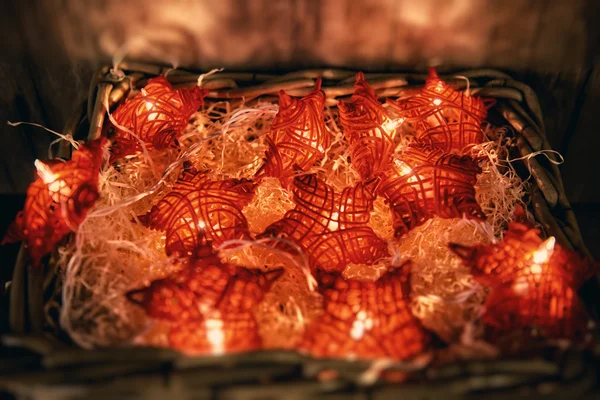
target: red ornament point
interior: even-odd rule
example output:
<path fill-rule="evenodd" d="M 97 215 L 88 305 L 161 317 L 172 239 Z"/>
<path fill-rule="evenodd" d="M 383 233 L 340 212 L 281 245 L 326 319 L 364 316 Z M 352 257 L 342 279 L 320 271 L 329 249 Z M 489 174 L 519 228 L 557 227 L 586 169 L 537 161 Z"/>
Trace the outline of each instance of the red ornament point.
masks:
<path fill-rule="evenodd" d="M 382 173 L 388 167 L 395 147 L 393 139 L 396 132 L 396 122 L 392 121 L 388 113 L 378 99 L 374 91 L 364 79 L 364 74 L 357 73 L 355 85 L 351 103 L 339 103 L 340 121 L 344 131 L 344 135 L 349 145 L 352 164 L 363 180 L 369 179 Z"/>
<path fill-rule="evenodd" d="M 430 149 L 416 146 L 408 148 L 401 158 L 396 159 L 389 170 L 385 173 L 382 183 L 379 187 L 379 192 L 387 201 L 391 207 L 394 220 L 395 233 L 398 238 L 435 216 L 443 218 L 465 218 L 483 220 L 485 217 L 475 198 L 475 186 L 477 174 L 481 172 L 477 161 L 467 156 L 460 156 L 453 154 L 445 154 L 438 149 Z"/>
<path fill-rule="evenodd" d="M 600 269 L 598 264 L 583 258 L 577 254 L 556 244 L 553 237 L 543 240 L 539 235 L 540 231 L 527 223 L 513 222 L 505 233 L 502 242 L 495 244 L 482 244 L 474 246 L 451 244 L 450 249 L 456 253 L 471 270 L 476 280 L 491 287 L 492 291 L 485 304 L 484 322 L 495 330 L 497 334 L 508 333 L 521 329 L 537 329 L 541 336 L 556 338 L 562 337 L 571 338 L 580 337 L 587 332 L 588 316 L 577 295 L 577 291 L 585 281 Z"/>
<path fill-rule="evenodd" d="M 111 162 L 140 150 L 139 140 L 154 148 L 159 149 L 178 146 L 177 140 L 188 123 L 191 116 L 203 103 L 204 97 L 210 92 L 196 86 L 190 89 L 174 89 L 168 80 L 163 75 L 149 80 L 147 85 L 137 95 L 118 107 L 113 114 L 113 118 L 120 126 L 115 127 L 118 133 L 115 142 L 111 148 Z M 132 132 L 137 138 L 133 136 L 128 131 Z"/>
<path fill-rule="evenodd" d="M 283 273 L 283 268 L 275 269 L 264 273 L 258 270 L 237 267 L 228 263 L 222 263 L 216 255 L 210 252 L 210 248 L 204 247 L 198 252 L 204 257 L 191 257 L 182 270 L 164 279 L 153 281 L 149 287 L 134 290 L 127 293 L 128 300 L 143 307 L 150 317 L 171 322 L 169 341 L 172 347 L 188 352 L 202 354 L 220 354 L 226 352 L 248 351 L 260 348 L 262 341 L 258 332 L 258 325 L 252 313 L 275 282 Z"/>
<path fill-rule="evenodd" d="M 80 146 L 73 152 L 71 159 L 67 161 L 52 160 L 44 162 L 36 161 L 37 178 L 28 188 L 24 209 L 20 211 L 0 244 L 15 242 L 21 240 L 25 241 L 34 266 L 39 265 L 42 258 L 53 250 L 58 242 L 67 234 L 77 229 L 99 196 L 98 182 L 100 170 L 102 163 L 106 139 L 102 138 Z"/>
<path fill-rule="evenodd" d="M 349 357 L 363 359 L 388 358 L 403 360 L 411 358 L 421 353 L 424 349 L 428 339 L 419 322 L 412 314 L 410 307 L 410 264 L 391 270 L 374 282 L 353 280 L 346 280 L 335 274 L 323 274 L 319 275 L 320 289 L 323 296 L 325 313 L 308 326 L 299 348 L 316 357 Z"/>
<path fill-rule="evenodd" d="M 406 122 L 412 124 L 415 130 L 415 140 L 440 148 L 445 152 L 455 151 L 462 152 L 466 150 L 472 145 L 483 142 L 483 134 L 480 126 L 487 114 L 484 102 L 481 98 L 471 96 L 466 93 L 455 90 L 438 76 L 434 68 L 430 68 L 428 77 L 424 86 L 419 95 L 395 101 L 390 99 L 388 102 Z"/>
<path fill-rule="evenodd" d="M 295 165 L 302 170 L 312 167 L 325 153 L 330 144 L 330 134 L 325 125 L 323 111 L 325 103 L 325 94 L 320 88 L 320 81 L 317 80 L 315 88 L 306 96 L 302 98 L 295 98 L 281 91 L 280 96 L 279 111 L 273 121 L 267 143 L 269 147 L 265 154 L 264 162 L 255 177 L 259 178 L 269 176 L 277 177 L 286 185 L 293 175 Z"/>
<path fill-rule="evenodd" d="M 218 181 L 211 181 L 205 172 L 196 171 L 193 167 L 188 166 L 182 173 L 172 188 L 147 214 L 138 217 L 141 223 L 150 228 L 166 231 L 166 248 L 167 254 L 177 253 L 181 256 L 188 256 L 193 254 L 197 248 L 210 244 L 217 246 L 228 240 L 237 239 L 251 239 L 246 219 L 241 210 L 252 200 L 256 184 L 246 179 L 230 179 Z"/>
<path fill-rule="evenodd" d="M 293 194 L 296 207 L 286 213 L 282 219 L 269 226 L 261 236 L 285 238 L 295 243 L 308 255 L 311 269 L 318 270 L 342 272 L 349 263 L 362 264 L 372 264 L 383 258 L 389 257 L 389 251 L 386 242 L 377 236 L 368 225 L 375 197 L 374 191 L 379 181 L 378 178 L 346 188 L 339 194 L 331 187 L 311 173 L 294 178 Z"/>

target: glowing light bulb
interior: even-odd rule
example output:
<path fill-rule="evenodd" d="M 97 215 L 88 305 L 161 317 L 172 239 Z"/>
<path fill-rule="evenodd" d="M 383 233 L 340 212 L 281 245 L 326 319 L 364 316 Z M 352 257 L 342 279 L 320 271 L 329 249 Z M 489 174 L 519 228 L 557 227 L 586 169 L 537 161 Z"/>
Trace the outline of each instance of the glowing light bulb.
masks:
<path fill-rule="evenodd" d="M 206 320 L 205 324 L 206 326 L 206 334 L 207 338 L 211 345 L 211 349 L 212 353 L 216 355 L 220 355 L 224 353 L 224 342 L 225 336 L 223 330 L 223 321 L 219 318 L 211 318 Z"/>
<path fill-rule="evenodd" d="M 203 230 L 206 226 L 205 222 L 201 220 L 199 220 L 197 224 L 194 223 L 194 219 L 190 217 L 183 217 L 179 220 L 183 223 L 189 226 L 190 228 L 199 230 Z"/>
<path fill-rule="evenodd" d="M 554 249 L 555 243 L 555 238 L 551 237 L 540 245 L 538 249 L 532 253 L 532 257 L 533 263 L 530 268 L 530 272 L 536 275 L 540 275 L 543 271 L 542 265 L 548 262 L 551 256 Z"/>
<path fill-rule="evenodd" d="M 529 284 L 526 280 L 522 279 L 519 279 L 514 282 L 512 286 L 513 292 L 517 295 L 521 296 L 525 296 L 528 293 L 529 289 Z"/>
<path fill-rule="evenodd" d="M 437 98 L 433 100 L 433 104 L 437 106 L 439 106 L 442 102 L 442 100 L 438 98 Z"/>
<path fill-rule="evenodd" d="M 412 173 L 412 169 L 405 163 L 397 159 L 395 161 L 395 165 L 398 169 L 402 175 L 406 175 Z"/>
<path fill-rule="evenodd" d="M 372 319 L 367 317 L 367 313 L 363 310 L 362 310 L 357 313 L 355 321 L 354 321 L 350 332 L 350 336 L 357 341 L 361 339 L 364 335 L 365 331 L 372 329 L 373 325 Z"/>
<path fill-rule="evenodd" d="M 331 215 L 331 219 L 328 224 L 327 228 L 332 231 L 334 231 L 338 229 L 339 225 L 338 221 L 339 217 L 339 213 L 337 212 L 333 212 Z"/>
<path fill-rule="evenodd" d="M 404 122 L 404 118 L 401 118 L 396 120 L 390 119 L 388 119 L 381 125 L 383 130 L 387 133 L 390 134 L 394 132 L 396 128 Z"/>
<path fill-rule="evenodd" d="M 555 243 L 555 237 L 550 237 L 545 241 L 541 244 L 537 250 L 533 252 L 532 258 L 535 264 L 539 264 L 546 263 L 549 259 L 554 249 Z"/>
<path fill-rule="evenodd" d="M 541 265 L 536 263 L 531 266 L 530 270 L 532 274 L 539 275 L 542 273 L 543 269 Z"/>
<path fill-rule="evenodd" d="M 61 195 L 66 197 L 70 196 L 72 192 L 71 189 L 64 180 L 60 179 L 58 174 L 52 172 L 49 166 L 39 160 L 35 160 L 34 164 L 36 168 L 38 175 L 47 186 L 51 197 L 53 201 L 59 203 Z"/>
<path fill-rule="evenodd" d="M 55 181 L 58 177 L 58 175 L 52 172 L 52 170 L 46 164 L 41 161 L 37 159 L 36 159 L 34 163 L 35 166 L 37 171 L 38 176 L 40 177 L 45 184 L 49 184 Z"/>

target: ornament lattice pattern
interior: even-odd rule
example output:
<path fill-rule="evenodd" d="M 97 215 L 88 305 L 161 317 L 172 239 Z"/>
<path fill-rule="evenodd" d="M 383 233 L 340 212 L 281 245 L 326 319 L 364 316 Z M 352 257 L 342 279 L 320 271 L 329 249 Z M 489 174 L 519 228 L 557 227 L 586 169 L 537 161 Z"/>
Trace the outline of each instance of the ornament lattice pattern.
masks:
<path fill-rule="evenodd" d="M 363 180 L 369 179 L 387 169 L 395 148 L 394 139 L 396 128 L 387 111 L 379 101 L 373 90 L 366 82 L 363 74 L 358 72 L 351 103 L 340 102 L 338 106 L 340 115 L 340 121 L 350 150 L 352 166 L 359 174 Z"/>
<path fill-rule="evenodd" d="M 295 178 L 292 190 L 296 207 L 286 213 L 282 219 L 269 226 L 262 237 L 282 237 L 296 243 L 308 256 L 312 269 L 341 272 L 350 263 L 361 264 L 359 263 L 371 264 L 390 255 L 386 242 L 377 236 L 371 228 L 367 226 L 373 206 L 378 178 L 346 188 L 340 193 L 336 193 L 332 187 L 312 173 Z"/>
<path fill-rule="evenodd" d="M 154 281 L 147 287 L 128 292 L 128 297 L 131 301 L 143 307 L 150 317 L 171 322 L 169 340 L 172 347 L 194 353 L 220 353 L 226 351 L 246 351 L 260 348 L 261 342 L 253 312 L 273 284 L 283 274 L 283 268 L 275 269 L 265 272 L 224 263 L 205 246 L 185 263 L 182 270 L 164 279 Z"/>
<path fill-rule="evenodd" d="M 266 152 L 263 165 L 256 177 L 269 176 L 276 177 L 286 183 L 294 174 L 296 169 L 305 170 L 313 166 L 318 160 L 324 156 L 326 150 L 330 145 L 330 134 L 325 125 L 324 117 L 325 94 L 320 88 L 322 82 L 318 79 L 314 91 L 302 98 L 295 98 L 281 91 L 279 95 L 279 110 L 271 126 L 270 133 L 266 140 L 269 147 Z"/>
<path fill-rule="evenodd" d="M 393 216 L 395 235 L 399 237 L 435 216 L 443 218 L 465 218 L 483 220 L 485 217 L 475 198 L 475 186 L 477 175 L 481 170 L 477 161 L 468 156 L 460 156 L 453 154 L 441 154 L 435 150 L 427 151 L 413 147 L 407 151 L 406 162 L 396 158 L 385 175 L 378 191 L 389 203 Z"/>
<path fill-rule="evenodd" d="M 24 209 L 18 213 L 16 219 L 10 227 L 1 244 L 10 243 L 23 240 L 27 243 L 29 253 L 32 259 L 33 265 L 39 265 L 42 258 L 52 250 L 65 235 L 75 230 L 85 218 L 89 209 L 94 205 L 99 196 L 98 182 L 100 170 L 103 158 L 105 139 L 99 139 L 79 146 L 73 153 L 71 159 L 67 161 L 55 160 L 44 162 L 36 160 L 36 165 L 38 177 L 28 188 Z"/>
<path fill-rule="evenodd" d="M 189 89 L 174 89 L 164 75 L 149 80 L 147 85 L 135 96 L 117 108 L 113 114 L 113 118 L 118 124 L 116 141 L 111 147 L 111 162 L 132 154 L 141 149 L 139 142 L 140 140 L 156 149 L 160 149 L 178 146 L 177 140 L 187 125 L 191 116 L 203 104 L 203 100 L 208 91 L 196 87 Z M 130 132 L 134 133 L 137 138 L 133 136 Z"/>
<path fill-rule="evenodd" d="M 317 357 L 391 358 L 398 360 L 410 358 L 422 352 L 427 342 L 427 337 L 418 321 L 410 312 L 410 263 L 389 271 L 374 282 L 353 280 L 346 280 L 335 274 L 327 274 L 319 277 L 320 289 L 324 299 L 324 314 L 308 326 L 299 348 Z"/>
<path fill-rule="evenodd" d="M 415 140 L 440 148 L 445 151 L 463 150 L 469 145 L 481 143 L 483 139 L 481 125 L 487 114 L 485 103 L 481 98 L 471 96 L 464 92 L 455 90 L 440 78 L 432 67 L 424 87 L 419 95 L 396 101 L 388 99 L 388 103 L 392 106 L 406 122 L 412 123 L 415 129 Z"/>
<path fill-rule="evenodd" d="M 538 329 L 543 336 L 555 338 L 565 337 L 569 338 L 580 337 L 586 333 L 589 318 L 578 296 L 577 291 L 585 281 L 600 270 L 597 264 L 555 244 L 554 238 L 543 240 L 539 237 L 540 231 L 524 223 L 512 222 L 505 234 L 502 242 L 495 244 L 482 244 L 470 247 L 453 244 L 450 248 L 462 258 L 465 264 L 470 267 L 476 280 L 491 287 L 492 291 L 485 304 L 484 322 L 497 331 L 504 332 L 533 328 Z"/>
<path fill-rule="evenodd" d="M 166 231 L 166 251 L 168 255 L 176 253 L 182 256 L 188 256 L 193 254 L 194 250 L 210 243 L 214 246 L 218 246 L 225 241 L 235 239 L 250 239 L 250 234 L 246 219 L 242 212 L 242 208 L 252 200 L 256 184 L 246 179 L 229 179 L 218 181 L 210 180 L 206 172 L 199 171 L 188 165 L 168 193 L 146 214 L 139 217 L 140 222 L 153 229 Z"/>

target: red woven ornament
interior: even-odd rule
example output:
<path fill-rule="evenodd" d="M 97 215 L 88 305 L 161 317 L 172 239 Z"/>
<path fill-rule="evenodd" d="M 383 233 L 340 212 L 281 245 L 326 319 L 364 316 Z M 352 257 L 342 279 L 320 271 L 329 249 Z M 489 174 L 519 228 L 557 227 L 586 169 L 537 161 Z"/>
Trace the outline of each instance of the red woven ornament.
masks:
<path fill-rule="evenodd" d="M 330 144 L 330 135 L 325 125 L 323 112 L 325 101 L 325 94 L 321 88 L 321 79 L 317 79 L 315 89 L 303 98 L 295 98 L 288 95 L 282 90 L 279 94 L 279 111 L 272 124 L 267 141 L 269 148 L 266 152 L 264 162 L 256 177 L 270 176 L 276 177 L 284 182 L 292 176 L 296 167 L 305 170 L 314 165 L 316 161 L 323 157 Z"/>
<path fill-rule="evenodd" d="M 406 122 L 412 123 L 415 129 L 415 139 L 439 147 L 445 151 L 457 150 L 462 151 L 466 146 L 481 143 L 483 139 L 481 125 L 487 114 L 484 102 L 481 98 L 471 96 L 464 92 L 457 91 L 439 78 L 434 68 L 430 68 L 426 83 L 419 95 L 396 101 L 388 99 L 388 102 Z"/>
<path fill-rule="evenodd" d="M 241 210 L 253 199 L 255 184 L 251 181 L 244 179 L 230 179 L 218 181 L 210 180 L 206 172 L 199 172 L 188 164 L 167 195 L 160 200 L 147 214 L 139 217 L 140 222 L 149 228 L 166 231 L 166 244 L 165 248 L 168 255 L 176 253 L 182 256 L 192 254 L 194 250 L 209 243 L 217 246 L 228 240 L 237 239 L 250 239 L 247 221 Z"/>
<path fill-rule="evenodd" d="M 379 191 L 389 204 L 392 210 L 396 237 L 400 237 L 415 227 L 420 225 L 434 216 L 445 218 L 460 218 L 464 216 L 470 219 L 484 219 L 485 217 L 475 198 L 475 189 L 476 177 L 481 171 L 476 160 L 470 157 L 451 154 L 441 154 L 439 150 L 429 150 L 425 147 L 413 147 L 405 152 L 404 158 L 395 160 L 390 169 L 386 173 Z"/>
<path fill-rule="evenodd" d="M 556 245 L 553 236 L 544 242 L 539 236 L 540 231 L 526 224 L 512 222 L 501 243 L 495 244 L 483 244 L 471 247 L 451 243 L 451 249 L 462 258 L 465 264 L 471 268 L 475 278 L 483 284 L 491 286 L 492 290 L 485 304 L 484 322 L 499 333 L 537 327 L 543 336 L 554 338 L 564 337 L 569 338 L 581 337 L 587 330 L 588 315 L 577 294 L 578 290 L 584 282 L 599 270 L 598 264 L 586 259 L 571 251 Z"/>
<path fill-rule="evenodd" d="M 308 326 L 299 347 L 316 357 L 347 357 L 365 359 L 381 358 L 383 357 L 404 360 L 422 353 L 428 340 L 418 320 L 411 313 L 409 296 L 410 288 L 410 264 L 387 272 L 375 282 L 352 280 L 346 280 L 338 275 L 331 274 L 320 276 L 320 289 L 323 295 L 325 313 Z"/>
<path fill-rule="evenodd" d="M 147 85 L 134 97 L 117 108 L 113 115 L 114 120 L 121 126 L 134 133 L 138 138 L 134 137 L 128 132 L 117 126 L 118 135 L 111 149 L 111 162 L 140 150 L 139 140 L 157 149 L 178 146 L 177 140 L 194 112 L 203 104 L 204 97 L 208 94 L 208 90 L 201 89 L 197 86 L 191 89 L 174 89 L 163 75 L 149 80 Z"/>
<path fill-rule="evenodd" d="M 363 72 L 358 72 L 356 78 L 352 103 L 339 102 L 340 121 L 343 128 L 345 137 L 349 144 L 352 164 L 363 180 L 371 178 L 388 167 L 395 147 L 393 138 L 396 132 L 394 124 L 384 107 L 379 101 L 373 90 L 365 81 Z"/>
<path fill-rule="evenodd" d="M 221 262 L 219 258 L 204 247 L 199 250 L 199 256 L 190 258 L 182 270 L 165 279 L 153 281 L 149 287 L 132 291 L 127 294 L 130 301 L 142 306 L 151 318 L 172 322 L 169 334 L 169 342 L 172 347 L 194 353 L 205 353 L 219 354 L 225 352 L 249 351 L 260 348 L 262 342 L 253 312 L 274 283 L 284 272 L 281 268 L 264 273 L 255 269 L 248 269 Z"/>
<path fill-rule="evenodd" d="M 28 187 L 24 209 L 18 213 L 16 218 L 9 228 L 6 235 L 0 244 L 10 243 L 23 240 L 27 242 L 28 250 L 34 266 L 39 265 L 42 257 L 51 252 L 57 243 L 68 233 L 77 229 L 99 196 L 98 181 L 102 162 L 105 139 L 100 139 L 81 145 L 74 151 L 69 161 L 55 160 L 44 162 L 36 160 L 35 165 L 37 169 L 38 178 Z"/>
<path fill-rule="evenodd" d="M 297 244 L 308 256 L 312 269 L 341 272 L 350 264 L 370 264 L 389 256 L 387 244 L 366 225 L 369 221 L 375 197 L 374 192 L 379 180 L 375 179 L 346 188 L 340 193 L 335 193 L 334 189 L 312 174 L 295 177 L 293 191 L 296 207 L 286 213 L 282 219 L 269 226 L 261 236 L 266 237 L 283 237 Z"/>

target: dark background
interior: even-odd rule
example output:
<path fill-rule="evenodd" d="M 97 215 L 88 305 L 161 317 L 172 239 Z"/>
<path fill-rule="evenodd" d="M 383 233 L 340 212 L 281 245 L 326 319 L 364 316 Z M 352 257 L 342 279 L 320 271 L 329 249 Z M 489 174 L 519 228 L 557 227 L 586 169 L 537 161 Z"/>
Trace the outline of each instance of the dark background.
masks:
<path fill-rule="evenodd" d="M 596 0 L 551 1 L 539 0 L 488 1 L 466 0 L 350 0 L 346 1 L 256 0 L 201 0 L 197 1 L 103 0 L 5 0 L 0 7 L 0 33 L 3 47 L 0 52 L 0 195 L 2 199 L 2 218 L 0 228 L 4 228 L 21 204 L 27 186 L 33 177 L 33 159 L 47 157 L 48 146 L 53 137 L 41 129 L 22 126 L 14 128 L 4 124 L 6 120 L 35 122 L 59 131 L 87 93 L 93 72 L 126 46 L 128 57 L 206 70 L 222 66 L 230 70 L 284 71 L 310 67 L 345 67 L 373 71 L 396 71 L 425 68 L 429 63 L 448 68 L 494 67 L 504 70 L 532 86 L 539 96 L 551 145 L 565 156 L 566 162 L 561 167 L 568 197 L 573 203 L 591 251 L 600 257 L 598 233 L 600 194 L 599 180 L 600 130 L 597 122 L 600 112 L 599 14 Z"/>

